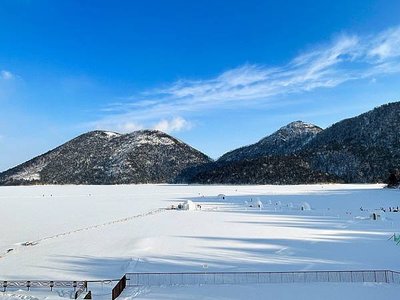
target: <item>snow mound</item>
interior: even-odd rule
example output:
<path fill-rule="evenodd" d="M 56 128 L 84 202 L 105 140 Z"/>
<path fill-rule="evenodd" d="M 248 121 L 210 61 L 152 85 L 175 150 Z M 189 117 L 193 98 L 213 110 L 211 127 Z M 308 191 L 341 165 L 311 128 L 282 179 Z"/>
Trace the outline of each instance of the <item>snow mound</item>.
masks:
<path fill-rule="evenodd" d="M 183 205 L 183 210 L 195 210 L 196 208 L 196 206 L 194 202 L 190 200 L 187 200 Z"/>

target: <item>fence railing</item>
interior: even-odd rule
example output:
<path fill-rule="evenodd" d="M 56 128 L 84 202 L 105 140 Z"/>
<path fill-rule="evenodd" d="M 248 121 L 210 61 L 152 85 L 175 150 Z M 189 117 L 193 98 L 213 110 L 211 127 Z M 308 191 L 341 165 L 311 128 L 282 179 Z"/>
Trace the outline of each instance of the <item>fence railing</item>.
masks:
<path fill-rule="evenodd" d="M 377 283 L 400 284 L 400 272 L 388 270 L 352 270 L 347 271 L 305 271 L 283 272 L 193 272 L 171 273 L 128 273 L 119 280 L 107 280 L 110 282 L 119 281 L 112 291 L 112 300 L 116 299 L 122 292 L 126 286 L 130 287 L 137 286 L 157 286 L 180 285 L 201 285 L 224 284 L 257 284 L 280 283 L 312 283 L 325 282 L 348 283 Z M 55 281 L 34 280 L 30 281 L 1 281 L 3 284 L 3 291 L 13 288 L 23 289 L 24 287 L 28 290 L 35 288 L 48 288 L 51 290 L 58 288 L 70 288 L 74 290 L 73 298 L 77 299 L 83 292 L 87 291 L 88 281 Z M 98 283 L 105 281 L 94 280 L 89 283 Z M 92 295 L 87 295 L 89 299 Z"/>
<path fill-rule="evenodd" d="M 222 284 L 255 284 L 278 283 L 315 283 L 319 282 L 356 283 L 387 283 L 400 284 L 400 273 L 388 270 L 361 270 L 357 271 L 307 271 L 285 272 L 213 272 L 173 273 L 127 273 L 126 276 L 128 282 L 128 286 L 153 286 L 176 285 L 199 285 Z"/>
<path fill-rule="evenodd" d="M 30 280 L 28 281 L 2 281 L 2 285 L 4 293 L 8 289 L 17 288 L 19 289 L 26 288 L 28 291 L 35 288 L 49 288 L 50 290 L 62 288 L 68 288 L 73 289 L 74 293 L 74 298 L 77 299 L 83 292 L 87 290 L 87 281 L 56 281 L 34 280 Z"/>

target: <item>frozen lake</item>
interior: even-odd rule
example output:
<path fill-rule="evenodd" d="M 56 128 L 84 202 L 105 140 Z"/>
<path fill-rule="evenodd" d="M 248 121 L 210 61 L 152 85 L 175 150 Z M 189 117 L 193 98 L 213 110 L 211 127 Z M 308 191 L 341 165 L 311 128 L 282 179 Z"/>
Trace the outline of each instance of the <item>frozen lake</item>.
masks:
<path fill-rule="evenodd" d="M 31 280 L 36 279 L 63 280 L 119 279 L 125 272 L 242 271 L 277 271 L 381 269 L 400 270 L 398 256 L 400 249 L 389 237 L 395 233 L 400 233 L 400 213 L 390 212 L 389 208 L 398 207 L 400 191 L 384 189 L 382 185 L 315 185 L 293 186 L 220 186 L 180 185 L 122 185 L 118 186 L 52 186 L 0 187 L 0 280 Z M 164 210 L 190 199 L 202 209 L 185 211 Z M 148 291 L 140 296 L 151 300 L 152 291 Z M 95 292 L 106 294 L 110 288 L 102 286 L 102 292 L 97 288 Z M 175 299 L 189 299 L 186 289 L 181 289 L 185 296 Z M 374 287 L 384 292 L 395 288 Z M 34 241 L 34 245 L 22 246 L 26 241 Z M 372 213 L 378 214 L 378 220 L 371 220 Z M 153 293 L 159 293 L 161 289 L 154 289 Z M 0 300 L 7 296 L 0 294 Z M 359 289 L 368 291 L 361 285 Z"/>

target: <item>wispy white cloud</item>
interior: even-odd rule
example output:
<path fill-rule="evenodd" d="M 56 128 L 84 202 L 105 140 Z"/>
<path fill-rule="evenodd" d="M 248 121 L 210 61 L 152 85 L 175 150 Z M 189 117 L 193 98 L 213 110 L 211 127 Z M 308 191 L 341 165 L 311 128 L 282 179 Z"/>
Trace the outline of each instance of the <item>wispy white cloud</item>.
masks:
<path fill-rule="evenodd" d="M 248 64 L 226 71 L 215 77 L 201 80 L 180 80 L 168 85 L 130 96 L 127 100 L 120 103 L 114 103 L 103 109 L 104 116 L 94 123 L 116 128 L 122 124 L 133 122 L 148 126 L 160 119 L 158 128 L 172 129 L 170 128 L 186 127 L 173 119 L 166 121 L 173 116 L 180 115 L 187 115 L 193 112 L 201 112 L 217 108 L 227 108 L 239 106 L 255 106 L 260 104 L 273 103 L 279 95 L 283 95 L 307 92 L 320 88 L 333 88 L 345 82 L 364 79 L 376 81 L 376 77 L 400 72 L 400 26 L 391 28 L 373 35 L 361 36 L 344 34 L 325 44 L 317 46 L 302 53 L 284 65 L 273 67 L 254 64 Z"/>
<path fill-rule="evenodd" d="M 168 133 L 183 131 L 191 129 L 193 125 L 192 123 L 183 118 L 178 116 L 168 119 L 165 118 L 155 122 L 134 122 L 128 121 L 124 118 L 110 118 L 103 120 L 96 121 L 95 126 L 96 129 L 106 129 L 111 130 L 122 133 L 127 133 L 142 129 L 149 128 L 159 130 Z"/>
<path fill-rule="evenodd" d="M 384 61 L 393 58 L 398 58 L 400 55 L 400 27 L 396 27 L 387 30 L 383 32 L 376 37 L 372 39 L 370 44 L 368 48 L 368 55 L 373 59 L 377 59 L 380 61 Z"/>
<path fill-rule="evenodd" d="M 192 126 L 192 124 L 183 118 L 181 117 L 176 117 L 170 120 L 164 119 L 155 124 L 154 129 L 169 133 L 176 132 L 184 130 L 189 130 Z"/>
<path fill-rule="evenodd" d="M 123 118 L 120 120 L 116 120 L 118 121 L 114 122 L 111 120 L 103 120 L 97 121 L 90 125 L 94 125 L 96 129 L 100 129 L 100 130 L 104 129 L 111 130 L 121 133 L 127 133 L 142 129 L 144 128 L 143 124 L 138 123 L 136 122 L 125 120 Z"/>
<path fill-rule="evenodd" d="M 0 73 L 0 78 L 4 80 L 10 80 L 14 78 L 15 77 L 14 74 L 13 74 L 9 71 L 5 70 L 1 70 Z"/>

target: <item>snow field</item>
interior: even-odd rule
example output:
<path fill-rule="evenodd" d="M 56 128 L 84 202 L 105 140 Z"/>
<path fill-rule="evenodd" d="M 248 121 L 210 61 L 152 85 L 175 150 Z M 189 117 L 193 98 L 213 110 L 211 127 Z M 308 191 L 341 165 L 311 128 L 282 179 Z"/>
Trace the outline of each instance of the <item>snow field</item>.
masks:
<path fill-rule="evenodd" d="M 122 185 L 117 186 L 41 186 L 0 188 L 0 280 L 22 279 L 74 280 L 117 279 L 127 272 L 238 271 L 286 271 L 319 270 L 382 269 L 400 270 L 399 253 L 400 247 L 388 239 L 392 234 L 400 232 L 400 213 L 382 213 L 383 220 L 370 220 L 370 213 L 380 213 L 379 208 L 398 207 L 399 191 L 383 189 L 381 185 L 325 185 L 279 186 Z M 326 298 L 324 292 L 346 299 L 340 292 L 341 287 L 349 296 L 359 292 L 366 299 L 391 298 L 392 293 L 399 293 L 398 287 L 385 285 L 338 285 L 312 284 L 280 287 L 276 285 L 252 286 L 153 287 L 139 291 L 138 299 L 200 299 L 208 294 L 209 299 L 251 299 L 259 293 L 273 294 L 283 289 L 290 295 L 309 294 L 312 288 L 320 298 Z M 187 211 L 163 210 L 155 214 L 151 213 L 188 200 L 201 205 L 201 210 Z M 92 287 L 95 298 L 109 299 L 111 285 L 103 284 Z M 21 246 L 22 242 L 40 240 L 35 246 Z M 311 210 L 300 210 L 305 201 L 311 206 Z M 125 297 L 131 297 L 135 291 L 127 289 Z M 262 203 L 261 208 L 249 206 L 258 201 Z M 9 300 L 6 295 L 0 293 L 0 300 Z M 243 291 L 249 296 L 236 298 Z M 219 194 L 226 195 L 224 200 Z"/>
<path fill-rule="evenodd" d="M 400 286 L 394 286 L 383 284 L 349 284 L 343 283 L 339 284 L 333 283 L 312 283 L 308 284 L 276 284 L 254 285 L 226 285 L 204 286 L 185 286 L 163 287 L 145 287 L 128 289 L 117 299 L 124 300 L 138 299 L 142 300 L 171 299 L 175 300 L 179 299 L 186 300 L 205 299 L 210 300 L 215 299 L 234 300 L 251 299 L 308 300 L 326 300 L 349 299 L 356 300 L 397 299 L 400 290 Z"/>

